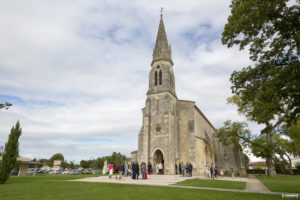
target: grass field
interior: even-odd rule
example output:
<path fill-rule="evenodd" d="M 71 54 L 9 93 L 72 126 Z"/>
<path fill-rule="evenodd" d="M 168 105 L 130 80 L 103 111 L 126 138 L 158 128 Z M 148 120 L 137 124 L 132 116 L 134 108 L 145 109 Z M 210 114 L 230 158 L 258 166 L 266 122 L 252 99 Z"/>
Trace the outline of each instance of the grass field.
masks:
<path fill-rule="evenodd" d="M 296 193 L 300 193 L 300 175 L 295 175 L 291 176 L 287 175 L 279 175 L 273 178 L 263 175 L 258 175 L 257 177 L 270 191 L 275 192 L 283 192 Z"/>
<path fill-rule="evenodd" d="M 124 199 L 133 200 L 137 199 L 142 200 L 180 200 L 191 200 L 195 199 L 200 200 L 241 200 L 239 199 L 248 200 L 272 200 L 281 199 L 280 195 L 251 194 L 249 193 L 232 192 L 212 191 L 208 190 L 177 188 L 157 186 L 130 185 L 124 184 L 101 183 L 79 182 L 65 181 L 72 179 L 85 177 L 87 175 L 76 175 L 72 176 L 58 175 L 45 175 L 47 176 L 23 177 L 11 177 L 6 184 L 0 185 L 0 200 L 34 200 L 38 199 L 47 200 L 59 199 L 68 200 L 94 200 L 98 199 L 105 200 L 117 200 Z"/>
<path fill-rule="evenodd" d="M 187 180 L 176 184 L 176 185 L 187 186 L 205 187 L 218 188 L 233 189 L 237 189 L 244 190 L 246 186 L 246 182 L 239 181 L 235 181 L 217 180 L 213 180 L 197 179 L 193 179 L 191 180 Z"/>

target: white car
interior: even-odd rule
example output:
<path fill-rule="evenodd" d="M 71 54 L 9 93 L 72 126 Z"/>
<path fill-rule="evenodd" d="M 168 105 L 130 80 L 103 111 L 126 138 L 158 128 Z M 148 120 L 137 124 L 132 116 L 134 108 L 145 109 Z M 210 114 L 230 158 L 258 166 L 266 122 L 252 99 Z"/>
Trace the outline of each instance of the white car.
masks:
<path fill-rule="evenodd" d="M 28 174 L 33 174 L 37 172 L 37 169 L 33 168 L 28 168 L 27 173 Z"/>
<path fill-rule="evenodd" d="M 65 170 L 61 173 L 64 174 L 70 174 L 70 171 L 69 170 Z"/>

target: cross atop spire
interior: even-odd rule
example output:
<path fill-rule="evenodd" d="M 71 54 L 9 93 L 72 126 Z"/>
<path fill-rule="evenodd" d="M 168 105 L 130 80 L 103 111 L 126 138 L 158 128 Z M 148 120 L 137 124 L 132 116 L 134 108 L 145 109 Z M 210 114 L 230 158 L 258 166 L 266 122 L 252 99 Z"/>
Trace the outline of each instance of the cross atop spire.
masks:
<path fill-rule="evenodd" d="M 161 15 L 160 15 L 162 19 L 163 14 L 162 16 L 163 11 L 163 7 L 162 6 L 160 10 Z"/>
<path fill-rule="evenodd" d="M 156 43 L 155 48 L 153 51 L 153 58 L 151 66 L 155 61 L 163 60 L 168 61 L 173 65 L 173 63 L 171 55 L 171 48 L 168 44 L 167 38 L 163 21 L 163 15 L 162 17 L 163 8 L 161 8 L 161 15 L 159 27 L 157 35 Z"/>

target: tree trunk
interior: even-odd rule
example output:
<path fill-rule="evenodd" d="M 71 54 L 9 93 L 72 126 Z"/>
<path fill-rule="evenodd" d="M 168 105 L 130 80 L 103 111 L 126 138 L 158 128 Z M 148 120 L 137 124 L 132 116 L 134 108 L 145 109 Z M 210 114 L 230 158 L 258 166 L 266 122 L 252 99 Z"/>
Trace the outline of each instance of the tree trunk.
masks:
<path fill-rule="evenodd" d="M 272 161 L 272 156 L 266 156 L 267 171 L 268 175 L 268 176 L 272 177 L 276 176 L 275 175 L 273 168 Z"/>
<path fill-rule="evenodd" d="M 269 129 L 269 131 L 267 131 L 266 135 L 267 149 L 266 156 L 267 172 L 269 177 L 274 177 L 275 175 L 273 168 L 272 162 L 273 154 L 272 140 L 271 139 L 272 133 Z"/>
<path fill-rule="evenodd" d="M 286 155 L 288 159 L 289 163 L 288 161 L 288 166 L 290 174 L 293 175 L 294 173 L 293 174 L 292 163 L 290 157 L 287 155 Z"/>

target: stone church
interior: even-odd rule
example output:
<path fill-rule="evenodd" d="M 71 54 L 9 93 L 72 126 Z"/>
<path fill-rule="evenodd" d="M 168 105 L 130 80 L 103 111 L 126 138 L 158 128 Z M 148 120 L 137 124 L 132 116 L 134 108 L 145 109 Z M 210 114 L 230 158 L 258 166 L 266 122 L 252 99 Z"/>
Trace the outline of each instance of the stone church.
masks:
<path fill-rule="evenodd" d="M 242 152 L 235 152 L 232 146 L 224 146 L 217 140 L 217 132 L 215 128 L 196 105 L 194 101 L 184 100 L 178 99 L 175 88 L 175 78 L 173 70 L 172 50 L 168 43 L 162 15 L 161 16 L 153 56 L 149 78 L 149 87 L 145 106 L 142 110 L 143 115 L 142 126 L 138 136 L 138 150 L 131 153 L 134 161 L 150 163 L 154 166 L 158 163 L 162 163 L 164 168 L 164 174 L 175 174 L 175 162 L 179 167 L 179 162 L 191 162 L 193 166 L 193 174 L 198 175 L 204 175 L 207 166 L 222 167 L 224 172 L 231 172 L 232 167 L 236 173 L 245 174 L 245 166 Z"/>

